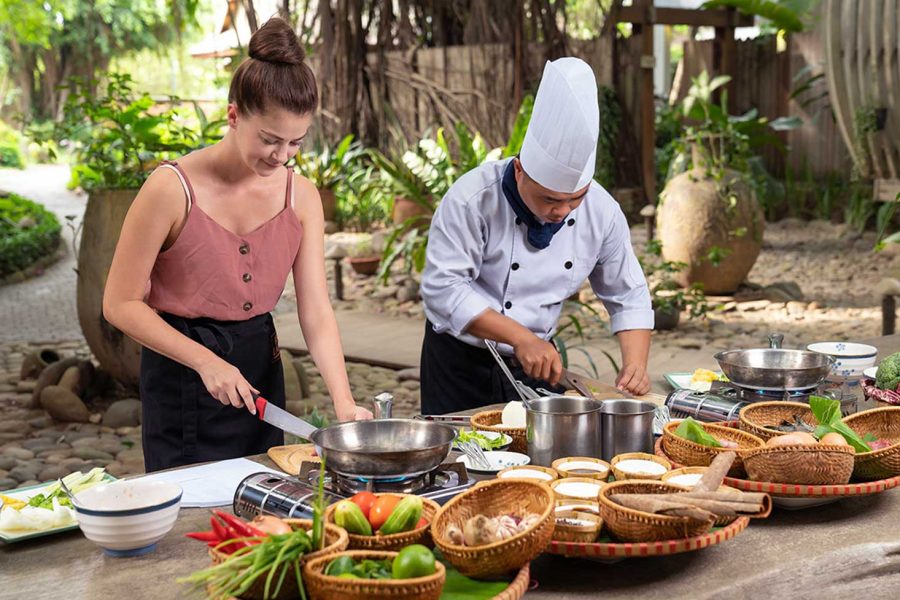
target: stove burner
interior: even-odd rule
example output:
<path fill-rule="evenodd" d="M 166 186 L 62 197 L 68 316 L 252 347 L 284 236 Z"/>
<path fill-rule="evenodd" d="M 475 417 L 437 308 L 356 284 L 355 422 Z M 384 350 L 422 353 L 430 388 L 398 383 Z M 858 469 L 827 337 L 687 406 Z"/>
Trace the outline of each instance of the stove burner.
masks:
<path fill-rule="evenodd" d="M 745 387 L 729 382 L 713 382 L 710 392 L 731 400 L 740 400 L 748 402 L 771 401 L 775 400 L 798 401 L 808 401 L 810 395 L 815 394 L 818 390 L 816 386 L 800 390 L 765 390 Z"/>
<path fill-rule="evenodd" d="M 342 476 L 331 471 L 326 471 L 325 478 L 326 489 L 340 493 L 352 495 L 361 491 L 405 493 L 420 493 L 427 495 L 434 491 L 459 487 L 466 488 L 471 485 L 464 465 L 460 463 L 445 463 L 428 473 L 416 476 L 381 479 Z M 320 472 L 320 463 L 303 461 L 300 466 L 298 479 L 317 486 Z"/>

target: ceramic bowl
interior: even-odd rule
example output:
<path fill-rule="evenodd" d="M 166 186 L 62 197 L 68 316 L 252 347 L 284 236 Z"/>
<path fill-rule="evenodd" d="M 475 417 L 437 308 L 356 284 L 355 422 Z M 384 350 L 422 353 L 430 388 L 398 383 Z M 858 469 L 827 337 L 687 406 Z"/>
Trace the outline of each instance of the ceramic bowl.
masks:
<path fill-rule="evenodd" d="M 160 539 L 173 528 L 178 515 L 182 496 L 182 488 L 174 483 L 136 479 L 117 481 L 109 484 L 92 487 L 75 495 L 75 507 L 76 518 L 84 535 L 103 549 L 106 554 L 117 557 L 135 556 L 152 551 Z"/>
<path fill-rule="evenodd" d="M 835 360 L 828 378 L 833 381 L 841 381 L 849 379 L 857 379 L 862 376 L 865 370 L 875 365 L 877 354 L 877 348 L 869 345 L 849 342 L 820 342 L 807 345 L 808 350 L 832 356 Z"/>

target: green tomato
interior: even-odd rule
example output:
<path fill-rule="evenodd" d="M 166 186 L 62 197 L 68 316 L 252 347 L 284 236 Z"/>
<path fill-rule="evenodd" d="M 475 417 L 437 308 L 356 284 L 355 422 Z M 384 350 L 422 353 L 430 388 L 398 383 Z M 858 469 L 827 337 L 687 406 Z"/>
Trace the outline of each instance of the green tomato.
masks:
<path fill-rule="evenodd" d="M 399 552 L 398 556 L 394 558 L 392 568 L 392 575 L 394 579 L 407 579 L 421 577 L 434 574 L 436 570 L 434 554 L 428 548 L 420 544 L 414 544 L 404 548 Z"/>
<path fill-rule="evenodd" d="M 325 570 L 325 575 L 338 576 L 351 572 L 355 565 L 354 560 L 349 556 L 343 555 L 345 556 L 340 556 L 329 562 Z"/>

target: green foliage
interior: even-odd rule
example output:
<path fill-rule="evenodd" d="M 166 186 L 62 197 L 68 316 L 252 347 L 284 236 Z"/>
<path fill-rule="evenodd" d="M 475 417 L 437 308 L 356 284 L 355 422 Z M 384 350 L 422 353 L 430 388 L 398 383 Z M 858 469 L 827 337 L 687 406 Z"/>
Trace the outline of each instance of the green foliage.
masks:
<path fill-rule="evenodd" d="M 616 182 L 618 140 L 622 117 L 622 113 L 616 92 L 613 88 L 602 85 L 599 89 L 599 133 L 596 158 L 594 179 L 607 189 L 614 187 Z"/>
<path fill-rule="evenodd" d="M 37 260 L 55 251 L 59 247 L 61 226 L 54 214 L 41 205 L 11 193 L 9 196 L 0 198 L 0 278 L 25 268 Z M 25 222 L 31 220 L 31 225 Z"/>
<path fill-rule="evenodd" d="M 337 220 L 340 228 L 361 232 L 370 231 L 376 224 L 385 222 L 389 214 L 389 197 L 384 191 L 378 180 L 378 175 L 375 168 L 371 166 L 364 168 L 360 166 L 358 170 L 351 174 L 346 180 L 346 185 L 337 196 Z"/>
<path fill-rule="evenodd" d="M 195 102 L 193 115 L 179 108 L 161 110 L 149 95 L 135 93 L 130 75 L 110 72 L 104 91 L 96 96 L 90 91 L 94 83 L 72 78 L 62 121 L 49 128 L 33 128 L 28 131 L 36 142 L 56 142 L 72 151 L 74 162 L 70 186 L 89 190 L 101 188 L 139 188 L 161 160 L 172 159 L 220 139 L 224 120 L 209 120 Z"/>
<path fill-rule="evenodd" d="M 686 263 L 674 261 L 667 261 L 662 258 L 662 247 L 659 240 L 654 239 L 649 242 L 644 253 L 638 257 L 648 283 L 653 308 L 664 312 L 687 311 L 690 318 L 704 317 L 710 308 L 704 293 L 702 284 L 696 283 L 684 290 L 673 277 L 687 267 Z M 714 247 L 711 252 L 717 249 Z"/>
<path fill-rule="evenodd" d="M 888 390 L 897 390 L 900 385 L 900 353 L 894 353 L 882 360 L 878 367 L 876 374 L 876 385 L 879 389 Z"/>
<path fill-rule="evenodd" d="M 562 324 L 558 326 L 551 340 L 557 347 L 564 368 L 578 367 L 594 378 L 599 378 L 599 370 L 592 356 L 587 350 L 588 342 L 582 320 L 585 319 L 598 325 L 601 329 L 608 330 L 608 325 L 598 311 L 589 304 L 576 300 L 570 299 L 566 301 L 563 313 Z M 615 358 L 603 349 L 599 351 L 605 356 L 614 372 L 619 372 L 619 367 Z M 572 364 L 572 353 L 577 353 L 587 360 L 587 366 Z M 569 308 L 574 306 L 577 313 L 572 313 Z"/>
<path fill-rule="evenodd" d="M 342 184 L 346 183 L 347 179 L 353 171 L 363 152 L 360 144 L 354 141 L 354 134 L 348 134 L 334 148 L 320 144 L 312 150 L 298 153 L 295 158 L 298 172 L 307 178 L 319 189 L 327 189 L 337 192 Z"/>
<path fill-rule="evenodd" d="M 729 7 L 734 8 L 745 14 L 759 16 L 769 20 L 777 31 L 800 32 L 806 29 L 802 17 L 813 8 L 817 0 L 711 0 L 704 4 L 702 8 L 710 8 Z"/>
<path fill-rule="evenodd" d="M 505 158 L 516 156 L 520 151 L 531 116 L 533 110 L 534 98 L 533 94 L 528 94 L 523 99 L 516 116 L 510 137 L 502 152 L 502 157 Z"/>
<path fill-rule="evenodd" d="M 21 150 L 22 139 L 20 133 L 2 121 L 0 121 L 0 167 L 24 168 L 25 162 Z"/>

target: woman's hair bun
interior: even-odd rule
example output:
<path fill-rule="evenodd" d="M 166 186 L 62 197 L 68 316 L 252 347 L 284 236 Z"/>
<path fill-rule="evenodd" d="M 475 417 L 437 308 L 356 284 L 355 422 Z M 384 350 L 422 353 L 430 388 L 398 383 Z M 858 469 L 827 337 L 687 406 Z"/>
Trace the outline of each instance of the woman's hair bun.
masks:
<path fill-rule="evenodd" d="M 280 18 L 274 17 L 269 20 L 252 35 L 249 44 L 249 56 L 256 60 L 272 63 L 277 63 L 293 65 L 299 65 L 303 63 L 305 58 L 305 53 L 300 45 L 296 34 L 287 22 Z"/>

